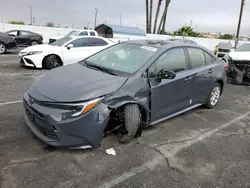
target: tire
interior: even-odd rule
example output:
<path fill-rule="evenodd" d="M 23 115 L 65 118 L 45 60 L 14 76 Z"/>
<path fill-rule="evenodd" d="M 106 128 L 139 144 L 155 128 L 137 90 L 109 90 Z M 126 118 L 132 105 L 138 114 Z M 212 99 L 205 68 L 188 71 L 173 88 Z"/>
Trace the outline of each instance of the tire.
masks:
<path fill-rule="evenodd" d="M 31 46 L 38 45 L 38 42 L 34 40 L 32 41 L 31 42 Z"/>
<path fill-rule="evenodd" d="M 219 100 L 221 93 L 221 87 L 219 83 L 218 83 L 214 84 L 214 85 L 210 94 L 206 102 L 205 107 L 209 109 L 210 109 L 214 108 L 217 104 Z"/>
<path fill-rule="evenodd" d="M 61 66 L 61 60 L 59 56 L 55 55 L 49 55 L 45 60 L 45 64 L 47 69 L 51 69 Z"/>
<path fill-rule="evenodd" d="M 127 129 L 123 132 L 118 132 L 118 138 L 119 142 L 124 143 L 126 143 L 132 140 L 136 135 L 139 129 L 141 122 L 141 118 L 139 106 L 135 104 L 128 104 L 124 106 L 124 119 L 125 129 Z"/>
<path fill-rule="evenodd" d="M 4 54 L 6 52 L 7 48 L 5 44 L 1 42 L 0 43 L 0 54 Z"/>

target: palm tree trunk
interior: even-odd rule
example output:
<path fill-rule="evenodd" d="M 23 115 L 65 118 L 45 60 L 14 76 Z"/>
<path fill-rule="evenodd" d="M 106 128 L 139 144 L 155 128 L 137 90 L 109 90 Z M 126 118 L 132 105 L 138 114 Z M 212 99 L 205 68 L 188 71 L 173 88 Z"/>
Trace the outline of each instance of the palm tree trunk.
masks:
<path fill-rule="evenodd" d="M 167 16 L 167 12 L 170 1 L 171 0 L 166 0 L 165 5 L 164 11 L 161 18 L 158 28 L 157 32 L 158 34 L 162 33 L 165 29 L 166 18 Z"/>
<path fill-rule="evenodd" d="M 155 35 L 157 24 L 158 18 L 160 10 L 162 0 L 158 0 L 158 3 L 155 17 L 154 26 L 153 32 Z"/>
<path fill-rule="evenodd" d="M 167 7 L 166 5 L 165 8 L 165 13 L 163 21 L 162 30 L 163 32 L 165 29 L 166 21 L 168 10 L 169 5 L 171 1 L 172 0 L 166 0 Z"/>
<path fill-rule="evenodd" d="M 152 27 L 151 29 L 152 25 L 152 14 L 153 4 L 153 0 L 150 0 L 150 4 L 149 15 L 149 21 L 148 30 L 150 34 L 152 31 Z"/>
<path fill-rule="evenodd" d="M 149 28 L 149 11 L 148 13 L 149 9 L 148 4 L 148 0 L 146 0 L 146 31 L 148 34 Z"/>

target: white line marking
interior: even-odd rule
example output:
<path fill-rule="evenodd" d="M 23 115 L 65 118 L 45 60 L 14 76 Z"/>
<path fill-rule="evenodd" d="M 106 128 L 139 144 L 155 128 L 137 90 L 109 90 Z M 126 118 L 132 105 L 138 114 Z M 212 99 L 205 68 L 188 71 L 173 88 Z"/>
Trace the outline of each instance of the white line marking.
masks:
<path fill-rule="evenodd" d="M 198 137 L 188 141 L 180 144 L 176 144 L 175 146 L 170 146 L 171 150 L 166 149 L 169 148 L 167 145 L 163 146 L 161 146 L 157 149 L 161 149 L 162 153 L 164 153 L 165 157 L 169 158 L 173 156 L 183 149 L 190 147 L 190 146 L 195 144 L 207 138 L 225 128 L 228 127 L 233 124 L 245 118 L 250 115 L 250 112 L 248 112 L 224 124 L 220 125 L 220 126 L 205 133 Z"/>
<path fill-rule="evenodd" d="M 163 155 L 168 158 L 172 157 L 176 154 L 183 149 L 187 148 L 207 138 L 221 130 L 245 118 L 250 115 L 250 112 L 248 112 L 244 114 L 224 124 L 223 124 L 216 128 L 211 130 L 204 134 L 185 143 L 179 145 L 179 144 L 174 145 L 176 146 L 171 147 L 172 151 L 168 151 L 168 150 L 163 147 L 165 146 L 161 146 L 158 148 L 162 148 L 161 152 L 165 154 Z M 110 188 L 144 171 L 149 169 L 153 169 L 155 165 L 160 164 L 159 160 L 161 160 L 160 156 L 158 157 L 157 157 L 151 161 L 146 163 L 139 167 L 135 167 L 119 176 L 115 176 L 113 179 L 106 183 L 105 183 L 97 188 Z"/>
<path fill-rule="evenodd" d="M 21 100 L 16 100 L 18 101 L 13 101 L 0 103 L 0 107 L 1 106 L 12 104 L 21 103 L 23 101 Z"/>
<path fill-rule="evenodd" d="M 157 165 L 159 164 L 160 166 L 160 162 L 162 159 L 165 163 L 165 159 L 161 156 L 155 158 L 151 161 L 148 161 L 148 162 L 139 167 L 132 168 L 132 169 L 126 172 L 119 176 L 115 176 L 112 180 L 98 187 L 99 188 L 110 188 L 130 178 L 141 172 L 142 172 L 148 169 L 152 169 Z"/>

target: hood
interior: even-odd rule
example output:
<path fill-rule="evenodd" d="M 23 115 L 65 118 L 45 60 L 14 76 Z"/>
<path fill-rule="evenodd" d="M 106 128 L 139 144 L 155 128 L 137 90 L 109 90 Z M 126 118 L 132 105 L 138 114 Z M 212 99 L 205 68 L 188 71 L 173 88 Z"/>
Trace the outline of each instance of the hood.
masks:
<path fill-rule="evenodd" d="M 36 45 L 25 48 L 22 50 L 20 51 L 23 52 L 38 51 L 50 51 L 52 50 L 61 48 L 61 46 L 55 46 L 46 44 L 42 44 L 40 45 Z"/>
<path fill-rule="evenodd" d="M 76 102 L 83 101 L 99 97 L 114 92 L 120 88 L 125 82 L 128 78 L 115 76 L 103 72 L 88 68 L 78 63 L 73 64 L 50 70 L 43 74 L 34 81 L 30 87 L 42 95 L 50 99 L 54 100 L 58 102 Z"/>
<path fill-rule="evenodd" d="M 227 55 L 230 57 L 234 60 L 242 60 L 242 61 L 246 60 L 250 60 L 250 51 L 248 52 L 238 51 L 235 51 L 231 52 Z"/>

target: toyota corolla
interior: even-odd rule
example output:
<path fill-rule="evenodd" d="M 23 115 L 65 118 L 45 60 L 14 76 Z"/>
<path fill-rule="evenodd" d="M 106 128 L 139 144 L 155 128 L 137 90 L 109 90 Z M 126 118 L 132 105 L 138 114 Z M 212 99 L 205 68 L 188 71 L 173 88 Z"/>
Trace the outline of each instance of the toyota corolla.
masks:
<path fill-rule="evenodd" d="M 154 41 L 140 40 L 120 43 L 105 49 L 77 63 L 67 66 L 54 69 L 43 74 L 34 81 L 24 94 L 23 101 L 25 111 L 24 115 L 27 125 L 36 136 L 48 144 L 57 147 L 76 148 L 100 147 L 103 136 L 113 131 L 117 131 L 119 142 L 127 142 L 141 134 L 143 128 L 157 123 L 202 105 L 208 108 L 213 108 L 218 102 L 226 82 L 226 75 L 223 62 L 206 49 L 200 46 L 183 42 L 169 41 Z"/>

